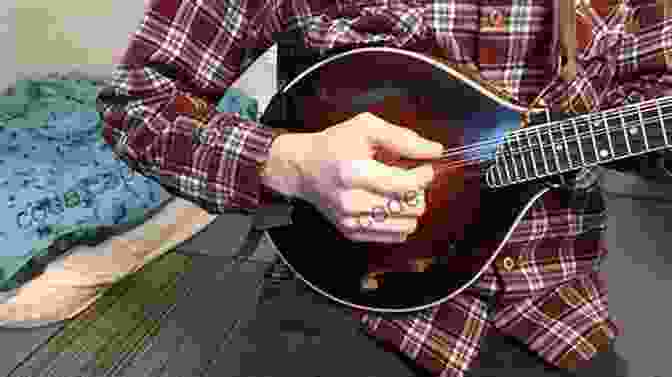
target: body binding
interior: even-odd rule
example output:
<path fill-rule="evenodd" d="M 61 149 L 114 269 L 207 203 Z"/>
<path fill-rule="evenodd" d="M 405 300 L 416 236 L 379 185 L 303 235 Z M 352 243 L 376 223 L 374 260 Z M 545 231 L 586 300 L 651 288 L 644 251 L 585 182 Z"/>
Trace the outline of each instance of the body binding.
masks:
<path fill-rule="evenodd" d="M 474 282 L 493 260 L 515 225 L 534 202 L 548 190 L 542 181 L 493 190 L 484 184 L 484 173 L 490 162 L 454 168 L 455 160 L 470 156 L 456 156 L 452 158 L 434 161 L 435 178 L 426 191 L 426 212 L 419 220 L 418 230 L 404 243 L 393 245 L 349 241 L 309 203 L 297 199 L 292 203 L 291 224 L 269 229 L 268 234 L 281 257 L 300 278 L 319 293 L 348 306 L 382 312 L 408 312 L 436 305 L 458 294 Z M 362 112 L 369 112 L 391 123 L 411 129 L 426 138 L 439 142 L 448 148 L 473 144 L 521 127 L 523 109 L 512 104 L 432 56 L 385 47 L 373 47 L 353 50 L 326 59 L 309 68 L 288 84 L 273 98 L 260 123 L 297 132 L 317 132 L 347 120 Z M 381 275 L 377 289 L 362 290 L 362 278 L 376 271 L 390 271 Z M 401 166 L 401 161 L 385 160 L 387 164 Z M 494 153 L 495 144 L 491 150 L 480 151 L 485 155 Z"/>

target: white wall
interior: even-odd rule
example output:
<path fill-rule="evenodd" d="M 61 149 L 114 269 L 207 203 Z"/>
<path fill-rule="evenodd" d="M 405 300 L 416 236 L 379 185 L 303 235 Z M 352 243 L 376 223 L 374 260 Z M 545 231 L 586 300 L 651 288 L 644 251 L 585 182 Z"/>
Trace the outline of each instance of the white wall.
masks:
<path fill-rule="evenodd" d="M 19 78 L 38 73 L 61 72 L 80 70 L 93 74 L 108 75 L 113 66 L 113 56 L 122 51 L 129 34 L 136 27 L 142 16 L 143 2 L 136 0 L 99 0 L 95 1 L 75 0 L 52 1 L 48 0 L 14 0 L 12 5 L 0 12 L 7 14 L 5 22 L 7 34 L 0 37 L 2 48 L 11 44 L 14 58 L 4 62 L 4 66 L 0 77 L 0 86 L 5 87 Z"/>
<path fill-rule="evenodd" d="M 115 60 L 123 54 L 130 34 L 134 32 L 142 18 L 144 2 L 140 0 L 2 0 L 0 4 L 0 47 L 3 51 L 0 72 L 0 89 L 4 89 L 19 78 L 42 73 L 79 71 L 96 75 L 109 75 L 113 68 Z M 262 111 L 275 90 L 275 66 L 274 49 L 254 64 L 235 85 L 259 100 Z"/>

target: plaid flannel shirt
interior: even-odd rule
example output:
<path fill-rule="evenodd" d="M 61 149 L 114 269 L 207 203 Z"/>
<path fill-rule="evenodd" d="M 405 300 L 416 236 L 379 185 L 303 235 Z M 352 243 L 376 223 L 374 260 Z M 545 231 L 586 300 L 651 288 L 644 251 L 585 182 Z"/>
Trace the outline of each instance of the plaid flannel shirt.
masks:
<path fill-rule="evenodd" d="M 647 0 L 577 0 L 576 13 L 578 37 L 577 74 L 571 81 L 560 78 L 558 36 L 552 29 L 560 0 L 338 0 L 322 2 L 308 0 L 156 0 L 151 2 L 111 83 L 98 95 L 99 109 L 105 121 L 104 136 L 118 156 L 143 175 L 154 178 L 175 195 L 192 201 L 214 214 L 234 209 L 252 211 L 259 206 L 260 181 L 258 169 L 265 160 L 275 132 L 266 126 L 213 110 L 217 101 L 250 63 L 271 46 L 278 32 L 297 31 L 302 44 L 321 55 L 336 47 L 359 47 L 372 43 L 401 48 L 424 39 L 441 49 L 456 68 L 474 67 L 484 79 L 504 90 L 514 102 L 526 105 L 538 96 L 553 110 L 598 110 L 620 105 L 632 97 L 641 100 L 662 96 L 671 85 L 669 47 L 672 43 L 670 2 Z M 371 335 L 389 342 L 436 376 L 460 376 L 478 362 L 479 341 L 491 328 L 519 339 L 553 366 L 574 369 L 608 346 L 620 331 L 608 311 L 606 287 L 597 267 L 606 253 L 603 237 L 606 219 L 603 197 L 597 183 L 601 168 L 590 168 L 578 173 L 574 190 L 567 195 L 552 190 L 539 199 L 514 232 L 497 260 L 473 287 L 443 305 L 412 314 L 390 315 L 353 311 Z"/>

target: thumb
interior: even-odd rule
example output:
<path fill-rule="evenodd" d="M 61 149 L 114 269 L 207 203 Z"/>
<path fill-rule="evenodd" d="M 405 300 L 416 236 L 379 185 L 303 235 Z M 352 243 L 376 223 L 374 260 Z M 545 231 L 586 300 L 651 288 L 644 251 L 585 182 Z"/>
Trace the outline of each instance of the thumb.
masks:
<path fill-rule="evenodd" d="M 350 169 L 346 169 L 342 179 L 351 187 L 361 188 L 376 192 L 385 195 L 393 193 L 403 194 L 409 191 L 417 190 L 420 187 L 427 187 L 434 177 L 434 172 L 431 163 L 408 170 L 407 169 L 389 166 L 374 160 L 355 160 L 350 162 Z"/>
<path fill-rule="evenodd" d="M 440 143 L 429 140 L 422 137 L 412 130 L 399 126 L 385 122 L 381 122 L 380 127 L 376 127 L 376 130 L 369 135 L 369 139 L 373 144 L 381 146 L 393 152 L 397 153 L 402 157 L 414 159 L 430 159 L 440 157 L 443 151 L 443 147 Z"/>

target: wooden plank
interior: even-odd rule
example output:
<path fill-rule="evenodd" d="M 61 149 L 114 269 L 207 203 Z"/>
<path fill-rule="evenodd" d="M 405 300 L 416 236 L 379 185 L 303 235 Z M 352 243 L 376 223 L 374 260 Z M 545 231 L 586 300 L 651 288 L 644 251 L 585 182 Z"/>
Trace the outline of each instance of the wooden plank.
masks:
<path fill-rule="evenodd" d="M 21 363 L 24 359 L 28 358 L 53 336 L 55 336 L 64 326 L 63 322 L 49 326 L 36 328 L 22 329 L 14 329 L 4 328 L 0 329 L 0 348 L 4 351 L 0 353 L 0 376 L 8 376 L 15 368 L 19 367 Z"/>
<path fill-rule="evenodd" d="M 134 352 L 138 343 L 155 334 L 163 317 L 179 302 L 178 298 L 186 286 L 177 283 L 192 268 L 192 258 L 174 253 L 168 253 L 148 265 L 137 273 L 129 276 L 116 284 L 91 307 L 66 325 L 62 331 L 43 346 L 9 376 L 38 376 L 55 374 L 64 376 L 79 375 L 93 376 L 103 374 L 119 360 Z"/>
<path fill-rule="evenodd" d="M 125 361 L 123 372 L 115 375 L 133 377 L 137 376 L 168 377 L 199 376 L 201 372 L 218 353 L 220 344 L 226 340 L 231 330 L 243 318 L 249 317 L 258 297 L 258 292 L 266 264 L 249 262 L 238 264 L 225 264 L 218 262 L 220 258 L 214 260 L 201 258 L 203 265 L 198 267 L 198 273 L 189 277 L 190 293 L 180 298 L 179 304 L 162 323 L 159 335 L 132 360 Z"/>

